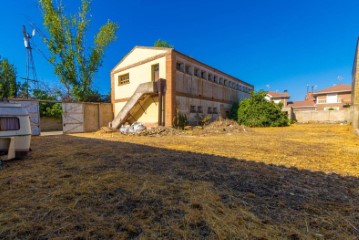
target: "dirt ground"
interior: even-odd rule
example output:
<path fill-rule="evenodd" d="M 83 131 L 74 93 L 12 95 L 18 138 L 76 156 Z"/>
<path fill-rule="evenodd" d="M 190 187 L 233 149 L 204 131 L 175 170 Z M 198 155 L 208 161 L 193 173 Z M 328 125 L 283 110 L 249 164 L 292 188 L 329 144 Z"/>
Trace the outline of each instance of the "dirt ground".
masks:
<path fill-rule="evenodd" d="M 152 134 L 145 136 L 126 136 L 119 133 L 108 133 L 102 132 L 55 136 L 33 137 L 32 142 L 32 152 L 25 159 L 5 162 L 0 171 L 0 239 L 7 239 L 189 239 L 359 239 L 359 138 L 348 125 L 298 124 L 283 128 L 261 128 L 251 129 L 228 124 L 203 129 L 192 129 L 184 132 L 175 130 L 164 134 Z"/>

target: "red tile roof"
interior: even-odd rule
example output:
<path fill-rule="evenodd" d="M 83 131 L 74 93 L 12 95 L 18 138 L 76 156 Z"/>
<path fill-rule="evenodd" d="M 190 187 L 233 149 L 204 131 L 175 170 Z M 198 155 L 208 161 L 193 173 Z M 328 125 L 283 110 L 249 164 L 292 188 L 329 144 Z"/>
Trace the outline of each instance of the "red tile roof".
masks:
<path fill-rule="evenodd" d="M 314 109 L 315 105 L 315 102 L 312 100 L 306 100 L 304 101 L 296 101 L 288 104 L 288 107 L 298 108 L 301 107 L 313 107 Z"/>
<path fill-rule="evenodd" d="M 269 91 L 266 93 L 271 96 L 273 98 L 289 98 L 288 92 L 281 93 L 277 92 Z"/>
<path fill-rule="evenodd" d="M 352 87 L 351 85 L 347 84 L 338 84 L 340 85 L 331 86 L 333 87 L 326 88 L 314 93 L 312 93 L 317 95 L 317 94 L 333 92 L 344 92 L 351 91 Z"/>

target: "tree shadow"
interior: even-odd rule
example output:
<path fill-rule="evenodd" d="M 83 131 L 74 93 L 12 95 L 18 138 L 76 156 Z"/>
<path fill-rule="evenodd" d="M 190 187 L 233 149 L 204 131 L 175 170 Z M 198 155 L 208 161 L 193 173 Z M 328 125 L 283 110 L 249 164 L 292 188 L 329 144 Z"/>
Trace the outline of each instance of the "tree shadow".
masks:
<path fill-rule="evenodd" d="M 357 239 L 359 220 L 359 178 L 276 166 L 248 160 L 241 160 L 213 155 L 171 150 L 130 143 L 68 136 L 50 136 L 45 138 L 35 138 L 33 142 L 33 151 L 27 160 L 7 163 L 5 175 L 22 168 L 28 168 L 22 183 L 16 182 L 7 183 L 6 176 L 0 179 L 1 192 L 13 198 L 28 194 L 30 188 L 34 197 L 24 202 L 14 202 L 12 208 L 5 209 L 5 216 L 11 215 L 11 210 L 25 205 L 28 211 L 25 219 L 13 218 L 10 223 L 20 221 L 22 227 L 14 236 L 8 223 L 0 233 L 0 237 L 19 237 L 30 236 L 50 238 L 69 235 L 80 238 L 154 238 L 171 239 L 175 238 L 204 239 L 221 239 L 225 238 L 252 239 Z M 43 198 L 42 204 L 36 201 Z M 0 219 L 0 223 L 4 223 L 4 219 Z"/>

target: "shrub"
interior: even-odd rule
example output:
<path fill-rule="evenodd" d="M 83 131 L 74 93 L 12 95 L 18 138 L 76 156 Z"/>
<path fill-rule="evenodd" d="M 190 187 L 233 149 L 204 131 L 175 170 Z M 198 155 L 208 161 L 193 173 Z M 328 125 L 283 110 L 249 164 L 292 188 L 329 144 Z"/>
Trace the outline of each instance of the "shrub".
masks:
<path fill-rule="evenodd" d="M 281 110 L 281 105 L 276 104 L 271 101 L 267 101 L 265 98 L 266 94 L 263 90 L 258 92 L 251 92 L 251 97 L 240 102 L 238 110 L 238 120 L 239 124 L 242 124 L 251 127 L 265 127 L 272 126 L 270 127 L 288 126 L 288 118 L 287 114 L 283 113 Z"/>
<path fill-rule="evenodd" d="M 238 113 L 239 103 L 237 102 L 233 104 L 232 105 L 229 115 L 228 114 L 229 119 L 231 119 L 237 121 L 238 121 Z"/>
<path fill-rule="evenodd" d="M 209 124 L 211 120 L 211 116 L 207 115 L 197 115 L 199 114 L 196 115 L 197 123 L 198 125 L 203 127 L 204 126 Z"/>
<path fill-rule="evenodd" d="M 177 111 L 177 114 L 174 120 L 174 124 L 173 122 L 174 127 L 175 127 L 179 128 L 184 129 L 185 126 L 188 125 L 188 121 L 187 116 L 186 114 L 182 113 L 179 111 Z"/>

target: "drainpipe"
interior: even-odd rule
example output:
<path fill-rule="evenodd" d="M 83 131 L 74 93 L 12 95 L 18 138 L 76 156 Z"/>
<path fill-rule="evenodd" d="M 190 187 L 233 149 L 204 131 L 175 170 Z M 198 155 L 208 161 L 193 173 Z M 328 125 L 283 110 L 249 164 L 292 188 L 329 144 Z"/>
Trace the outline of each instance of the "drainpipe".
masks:
<path fill-rule="evenodd" d="M 162 83 L 161 79 L 158 79 L 157 82 L 158 99 L 158 126 L 162 126 L 162 86 L 161 81 Z"/>

